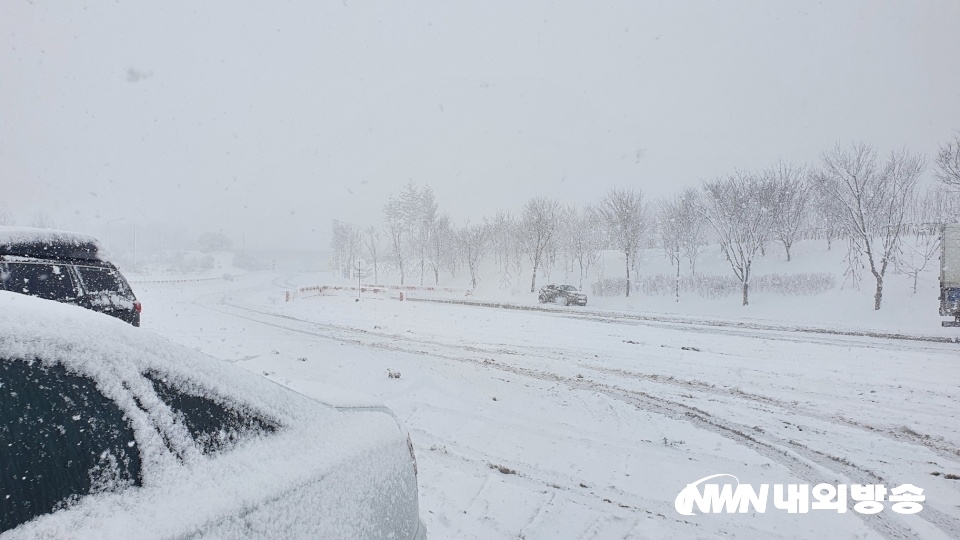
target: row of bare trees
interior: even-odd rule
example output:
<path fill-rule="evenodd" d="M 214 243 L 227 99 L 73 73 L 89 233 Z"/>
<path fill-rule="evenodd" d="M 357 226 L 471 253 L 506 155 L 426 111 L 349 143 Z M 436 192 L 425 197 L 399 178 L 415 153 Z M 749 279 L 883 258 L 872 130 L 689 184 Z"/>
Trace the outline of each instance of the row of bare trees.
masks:
<path fill-rule="evenodd" d="M 923 156 L 903 150 L 893 152 L 884 160 L 879 159 L 875 149 L 863 143 L 855 143 L 848 148 L 838 145 L 822 155 L 819 163 L 807 168 L 782 163 L 757 173 L 739 171 L 732 175 L 703 183 L 703 200 L 700 207 L 736 277 L 741 281 L 743 304 L 747 306 L 752 263 L 772 241 L 781 243 L 790 262 L 792 244 L 812 227 L 811 216 L 828 225 L 821 229 L 830 241 L 835 234 L 848 241 L 848 273 L 859 276 L 859 268 L 866 267 L 875 280 L 874 308 L 880 310 L 887 270 L 894 265 L 915 279 L 935 254 L 936 225 L 955 218 L 942 205 L 952 197 L 942 186 L 935 186 L 920 194 L 918 184 L 927 164 Z M 924 236 L 905 249 L 903 238 L 911 227 Z"/>
<path fill-rule="evenodd" d="M 942 147 L 934 162 L 940 184 L 922 190 L 917 186 L 927 164 L 923 156 L 900 150 L 881 160 L 874 148 L 862 143 L 836 147 L 822 154 L 818 162 L 805 167 L 783 162 L 759 171 L 735 171 L 649 205 L 639 188 L 613 189 L 595 202 L 579 208 L 543 196 L 529 200 L 517 213 L 501 209 L 491 218 L 455 225 L 446 214 L 440 214 L 431 189 L 409 182 L 396 197 L 391 196 L 383 209 L 385 227 L 365 229 L 335 221 L 333 234 L 334 264 L 346 269 L 362 256 L 372 266 L 376 280 L 384 269 L 397 273 L 401 283 L 430 275 L 437 285 L 444 271 L 455 277 L 460 269 L 468 270 L 471 287 L 478 286 L 482 263 L 491 258 L 500 274 L 500 287 L 517 286 L 528 274 L 531 293 L 536 290 L 538 276 L 548 280 L 561 267 L 564 281 L 579 280 L 580 287 L 598 264 L 601 250 L 619 250 L 623 255 L 629 296 L 643 249 L 659 245 L 676 269 L 675 297 L 680 295 L 681 270 L 685 260 L 693 276 L 698 258 L 710 242 L 717 243 L 742 287 L 742 303 L 748 305 L 753 262 L 773 246 L 782 246 L 787 262 L 792 259 L 791 247 L 800 239 L 825 238 L 829 250 L 837 240 L 847 243 L 848 279 L 858 284 L 861 270 L 868 269 L 875 282 L 874 308 L 881 309 L 885 273 L 892 267 L 916 280 L 937 252 L 937 224 L 957 219 L 960 185 L 960 133 L 955 140 Z M 909 235 L 916 236 L 910 243 L 902 240 Z"/>
<path fill-rule="evenodd" d="M 632 269 L 651 219 L 640 190 L 614 189 L 596 205 L 582 209 L 563 205 L 555 199 L 540 197 L 529 200 L 517 215 L 510 211 L 498 211 L 492 219 L 454 225 L 446 214 L 440 214 L 431 189 L 409 182 L 397 196 L 390 197 L 383 210 L 385 226 L 381 229 L 373 227 L 364 228 L 335 219 L 332 230 L 333 266 L 348 275 L 361 257 L 372 267 L 375 281 L 383 269 L 395 270 L 402 285 L 415 276 L 423 286 L 427 274 L 432 274 L 434 284 L 439 285 L 441 272 L 445 270 L 454 277 L 462 267 L 468 270 L 472 288 L 480 281 L 480 264 L 491 253 L 501 271 L 501 287 L 518 283 L 525 268 L 529 268 L 530 290 L 535 292 L 538 274 L 549 277 L 558 261 L 562 261 L 566 280 L 574 266 L 578 270 L 581 287 L 603 248 L 620 249 L 625 254 L 628 277 Z"/>

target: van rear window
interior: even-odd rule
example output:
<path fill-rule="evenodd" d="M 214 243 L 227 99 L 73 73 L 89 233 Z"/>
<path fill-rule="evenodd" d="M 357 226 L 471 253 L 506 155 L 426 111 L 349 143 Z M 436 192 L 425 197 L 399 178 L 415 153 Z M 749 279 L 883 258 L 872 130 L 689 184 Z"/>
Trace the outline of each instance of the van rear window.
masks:
<path fill-rule="evenodd" d="M 88 294 L 96 295 L 102 293 L 111 293 L 132 299 L 132 293 L 124 279 L 115 271 L 111 269 L 82 266 L 76 266 L 76 269 Z"/>
<path fill-rule="evenodd" d="M 0 273 L 0 279 L 5 290 L 57 301 L 76 299 L 77 295 L 76 289 L 67 267 L 63 265 L 26 263 L 7 263 Z"/>

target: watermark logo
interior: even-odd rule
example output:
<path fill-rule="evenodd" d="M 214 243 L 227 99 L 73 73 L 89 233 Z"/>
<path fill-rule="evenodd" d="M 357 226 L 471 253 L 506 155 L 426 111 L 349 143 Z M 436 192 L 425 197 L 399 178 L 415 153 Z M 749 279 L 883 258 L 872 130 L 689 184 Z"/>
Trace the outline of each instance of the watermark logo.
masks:
<path fill-rule="evenodd" d="M 810 488 L 809 484 L 760 484 L 757 488 L 748 484 L 741 484 L 736 476 L 729 474 L 714 474 L 687 485 L 676 497 L 675 510 L 682 515 L 695 516 L 694 507 L 702 514 L 715 513 L 765 513 L 772 493 L 773 508 L 791 513 L 806 513 L 812 510 L 834 510 L 840 513 L 846 512 L 848 497 L 855 502 L 853 509 L 861 514 L 875 514 L 884 510 L 884 500 L 893 503 L 890 509 L 899 514 L 913 514 L 922 511 L 921 502 L 926 501 L 922 489 L 910 484 L 903 484 L 888 491 L 883 484 L 818 484 Z M 732 480 L 709 481 L 725 477 Z"/>

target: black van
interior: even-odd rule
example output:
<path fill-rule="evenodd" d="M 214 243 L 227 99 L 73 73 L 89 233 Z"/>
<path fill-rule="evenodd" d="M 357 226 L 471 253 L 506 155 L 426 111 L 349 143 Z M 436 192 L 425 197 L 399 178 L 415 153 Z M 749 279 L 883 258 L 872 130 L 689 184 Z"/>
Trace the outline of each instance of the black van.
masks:
<path fill-rule="evenodd" d="M 41 229 L 0 227 L 0 289 L 76 305 L 115 317 L 135 326 L 140 326 L 141 305 L 126 280 L 112 263 L 100 259 L 100 245 L 93 237 L 69 232 Z"/>

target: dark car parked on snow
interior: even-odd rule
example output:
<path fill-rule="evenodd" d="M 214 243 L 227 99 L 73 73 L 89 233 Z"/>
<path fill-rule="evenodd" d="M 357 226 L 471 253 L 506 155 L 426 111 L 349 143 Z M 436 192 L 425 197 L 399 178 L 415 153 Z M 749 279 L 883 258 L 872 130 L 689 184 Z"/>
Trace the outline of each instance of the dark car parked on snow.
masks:
<path fill-rule="evenodd" d="M 100 246 L 95 238 L 80 234 L 53 230 L 7 227 L 0 227 L 0 289 L 76 305 L 115 317 L 135 326 L 140 326 L 141 305 L 126 280 L 113 264 L 100 258 Z"/>
<path fill-rule="evenodd" d="M 576 305 L 585 306 L 587 303 L 587 296 L 579 291 L 575 286 L 562 284 L 561 285 L 549 284 L 542 287 L 539 293 L 539 303 L 546 303 L 550 302 L 565 305 Z"/>

